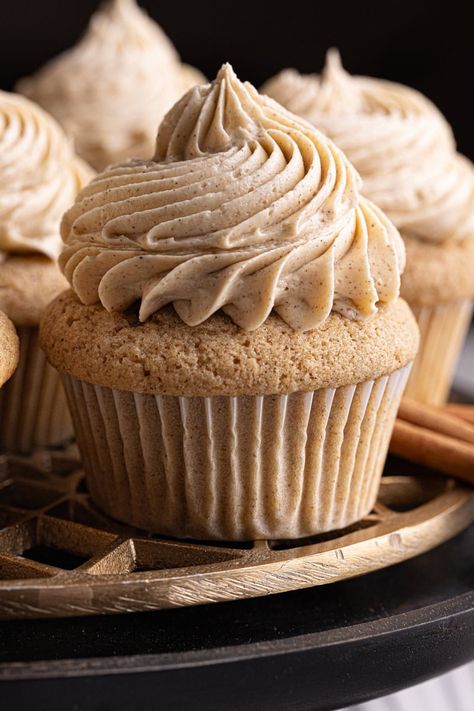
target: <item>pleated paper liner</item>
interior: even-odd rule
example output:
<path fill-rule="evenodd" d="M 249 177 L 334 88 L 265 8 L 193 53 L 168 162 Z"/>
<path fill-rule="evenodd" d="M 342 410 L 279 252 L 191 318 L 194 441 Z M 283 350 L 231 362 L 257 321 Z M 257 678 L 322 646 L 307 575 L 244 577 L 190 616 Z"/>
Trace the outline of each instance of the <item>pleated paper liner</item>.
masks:
<path fill-rule="evenodd" d="M 390 462 L 382 481 L 377 501 L 370 513 L 349 528 L 298 540 L 262 540 L 243 543 L 210 543 L 181 541 L 155 536 L 113 521 L 97 510 L 88 495 L 82 468 L 75 454 L 43 452 L 32 458 L 0 457 L 0 617 L 5 619 L 53 617 L 134 612 L 249 598 L 335 582 L 395 564 L 424 552 L 455 535 L 474 521 L 474 490 L 455 481 L 402 462 Z"/>
<path fill-rule="evenodd" d="M 472 317 L 473 305 L 470 300 L 445 304 L 432 307 L 411 307 L 416 318 L 420 331 L 420 349 L 414 363 L 405 394 L 409 397 L 429 404 L 438 405 L 444 404 L 447 400 L 455 371 Z"/>
<path fill-rule="evenodd" d="M 72 438 L 73 434 L 71 420 L 60 376 L 48 363 L 44 354 L 39 345 L 38 332 L 37 328 L 17 328 L 20 339 L 20 362 L 14 375 L 0 390 L 0 451 L 27 453 L 38 447 L 63 444 Z"/>
<path fill-rule="evenodd" d="M 218 540 L 252 540 L 258 538 L 299 538 L 345 527 L 364 517 L 374 505 L 394 419 L 409 372 L 409 366 L 376 380 L 334 389 L 253 397 L 178 397 L 143 395 L 91 385 L 67 376 L 64 380 L 92 498 L 103 511 L 122 522 L 165 535 Z"/>

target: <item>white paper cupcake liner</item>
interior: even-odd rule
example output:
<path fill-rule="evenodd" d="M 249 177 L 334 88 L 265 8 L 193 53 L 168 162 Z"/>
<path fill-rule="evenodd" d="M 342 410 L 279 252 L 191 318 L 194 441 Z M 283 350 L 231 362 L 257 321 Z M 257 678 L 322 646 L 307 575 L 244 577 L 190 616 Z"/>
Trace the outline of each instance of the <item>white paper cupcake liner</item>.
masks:
<path fill-rule="evenodd" d="M 21 328 L 17 329 L 20 340 L 20 359 L 18 367 L 11 379 L 0 390 L 0 449 L 11 452 L 28 453 L 34 448 L 62 444 L 73 436 L 72 424 L 60 376 L 58 372 L 49 365 L 43 352 L 40 348 L 37 328 Z"/>
<path fill-rule="evenodd" d="M 443 304 L 432 307 L 411 307 L 416 318 L 420 329 L 420 347 L 407 386 L 406 395 L 420 401 L 435 405 L 444 404 L 448 398 L 456 367 L 471 320 L 473 308 L 472 302 L 467 300 L 448 304 Z"/>
<path fill-rule="evenodd" d="M 180 397 L 137 394 L 95 386 L 65 375 L 65 385 L 92 498 L 98 506 L 114 518 L 151 531 L 179 537 L 231 540 L 298 538 L 345 527 L 369 513 L 375 501 L 394 420 L 410 368 L 406 367 L 390 375 L 357 385 L 311 392 L 250 397 Z"/>

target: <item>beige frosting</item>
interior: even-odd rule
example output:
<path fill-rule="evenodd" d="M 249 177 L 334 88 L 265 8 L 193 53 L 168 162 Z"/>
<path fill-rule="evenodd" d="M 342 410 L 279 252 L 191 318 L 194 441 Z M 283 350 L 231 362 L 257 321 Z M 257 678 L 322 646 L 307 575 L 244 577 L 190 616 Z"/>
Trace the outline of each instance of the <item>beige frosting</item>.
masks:
<path fill-rule="evenodd" d="M 157 126 L 164 114 L 189 87 L 205 79 L 198 71 L 181 63 L 173 45 L 158 25 L 139 8 L 134 0 L 110 0 L 102 5 L 92 18 L 86 33 L 78 45 L 51 61 L 36 74 L 18 84 L 19 90 L 45 107 L 57 118 L 74 141 L 77 152 L 96 168 L 101 169 L 112 162 L 131 157 L 148 157 L 152 155 Z"/>
<path fill-rule="evenodd" d="M 318 326 L 334 310 L 354 319 L 375 313 L 379 304 L 392 302 L 399 294 L 400 271 L 404 265 L 404 248 L 397 231 L 378 208 L 359 196 L 359 177 L 338 148 L 314 128 L 237 79 L 229 65 L 224 65 L 213 83 L 192 88 L 168 114 L 159 129 L 154 160 L 133 161 L 109 168 L 84 189 L 64 218 L 61 232 L 67 246 L 60 259 L 65 275 L 84 304 L 100 302 L 110 311 L 122 311 L 140 300 L 140 320 L 144 320 L 170 302 L 187 325 L 198 325 L 221 308 L 243 329 L 253 330 L 263 323 L 273 309 L 294 329 L 307 330 Z"/>
<path fill-rule="evenodd" d="M 41 253 L 52 258 L 58 257 L 61 245 L 59 225 L 63 212 L 73 201 L 78 191 L 92 176 L 92 172 L 73 152 L 69 143 L 59 125 L 41 109 L 28 100 L 15 94 L 0 91 L 0 263 L 5 257 L 5 253 Z"/>
<path fill-rule="evenodd" d="M 472 163 L 456 152 L 454 139 L 450 127 L 435 106 L 425 97 L 413 89 L 394 83 L 366 77 L 350 75 L 342 69 L 338 53 L 334 49 L 328 53 L 326 67 L 321 75 L 302 75 L 294 70 L 286 70 L 267 82 L 260 90 L 314 124 L 336 142 L 363 177 L 363 192 L 381 207 L 404 234 L 435 242 L 451 239 L 460 240 L 474 235 L 474 172 Z"/>

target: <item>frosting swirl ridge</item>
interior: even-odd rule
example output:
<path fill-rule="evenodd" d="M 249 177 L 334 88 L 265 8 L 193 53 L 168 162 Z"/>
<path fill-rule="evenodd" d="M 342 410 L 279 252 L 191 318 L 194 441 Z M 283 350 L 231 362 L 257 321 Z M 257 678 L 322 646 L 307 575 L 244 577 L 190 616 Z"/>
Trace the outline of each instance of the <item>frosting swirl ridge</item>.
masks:
<path fill-rule="evenodd" d="M 77 45 L 49 62 L 34 75 L 18 82 L 18 91 L 33 99 L 53 114 L 74 141 L 78 153 L 99 171 L 112 162 L 126 159 L 131 156 L 148 157 L 152 152 L 158 124 L 164 114 L 187 88 L 205 79 L 198 70 L 181 63 L 172 43 L 159 26 L 132 0 L 107 0 L 92 17 L 86 33 Z"/>
<path fill-rule="evenodd" d="M 75 156 L 66 137 L 55 120 L 27 99 L 11 93 L 0 91 L 0 253 L 41 253 L 53 258 L 57 257 L 61 248 L 59 226 L 63 212 L 73 201 L 78 191 L 92 176 L 92 170 Z"/>
<path fill-rule="evenodd" d="M 364 193 L 383 209 L 404 235 L 434 242 L 442 242 L 449 239 L 461 240 L 474 235 L 474 171 L 472 163 L 457 152 L 453 135 L 449 125 L 434 104 L 416 90 L 392 82 L 361 76 L 352 76 L 343 69 L 337 50 L 329 50 L 323 74 L 301 75 L 295 70 L 285 70 L 264 84 L 261 90 L 318 127 L 340 147 L 362 176 Z"/>
<path fill-rule="evenodd" d="M 213 83 L 194 87 L 173 107 L 160 126 L 153 161 L 136 160 L 110 167 L 89 184 L 63 218 L 62 233 L 66 246 L 61 258 L 62 269 L 81 300 L 88 305 L 100 301 L 108 310 L 124 310 L 139 300 L 142 322 L 169 302 L 187 325 L 198 325 L 221 308 L 241 327 L 251 331 L 259 326 L 273 309 L 294 329 L 307 330 L 318 326 L 333 309 L 353 319 L 367 316 L 397 297 L 405 250 L 397 231 L 379 209 L 359 195 L 359 177 L 339 149 L 315 129 L 238 79 L 229 65 L 224 65 Z"/>

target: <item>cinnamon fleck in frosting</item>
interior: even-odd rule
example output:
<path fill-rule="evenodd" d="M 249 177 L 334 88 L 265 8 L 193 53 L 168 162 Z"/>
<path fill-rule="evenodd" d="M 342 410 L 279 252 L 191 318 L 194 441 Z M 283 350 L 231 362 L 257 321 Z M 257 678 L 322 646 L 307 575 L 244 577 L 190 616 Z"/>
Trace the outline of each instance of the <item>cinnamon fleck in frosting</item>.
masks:
<path fill-rule="evenodd" d="M 306 331 L 320 325 L 334 310 L 351 319 L 367 317 L 398 297 L 405 252 L 398 232 L 380 210 L 359 194 L 359 176 L 340 150 L 319 131 L 258 92 L 248 83 L 240 83 L 229 64 L 222 67 L 213 83 L 194 87 L 173 107 L 160 126 L 153 160 L 134 160 L 108 168 L 86 187 L 63 218 L 62 233 L 66 247 L 61 257 L 63 271 L 83 304 L 101 303 L 109 311 L 122 311 L 139 301 L 142 322 L 167 304 L 172 304 L 182 320 L 193 327 L 221 309 L 246 331 L 258 328 L 274 309 L 294 330 Z"/>

